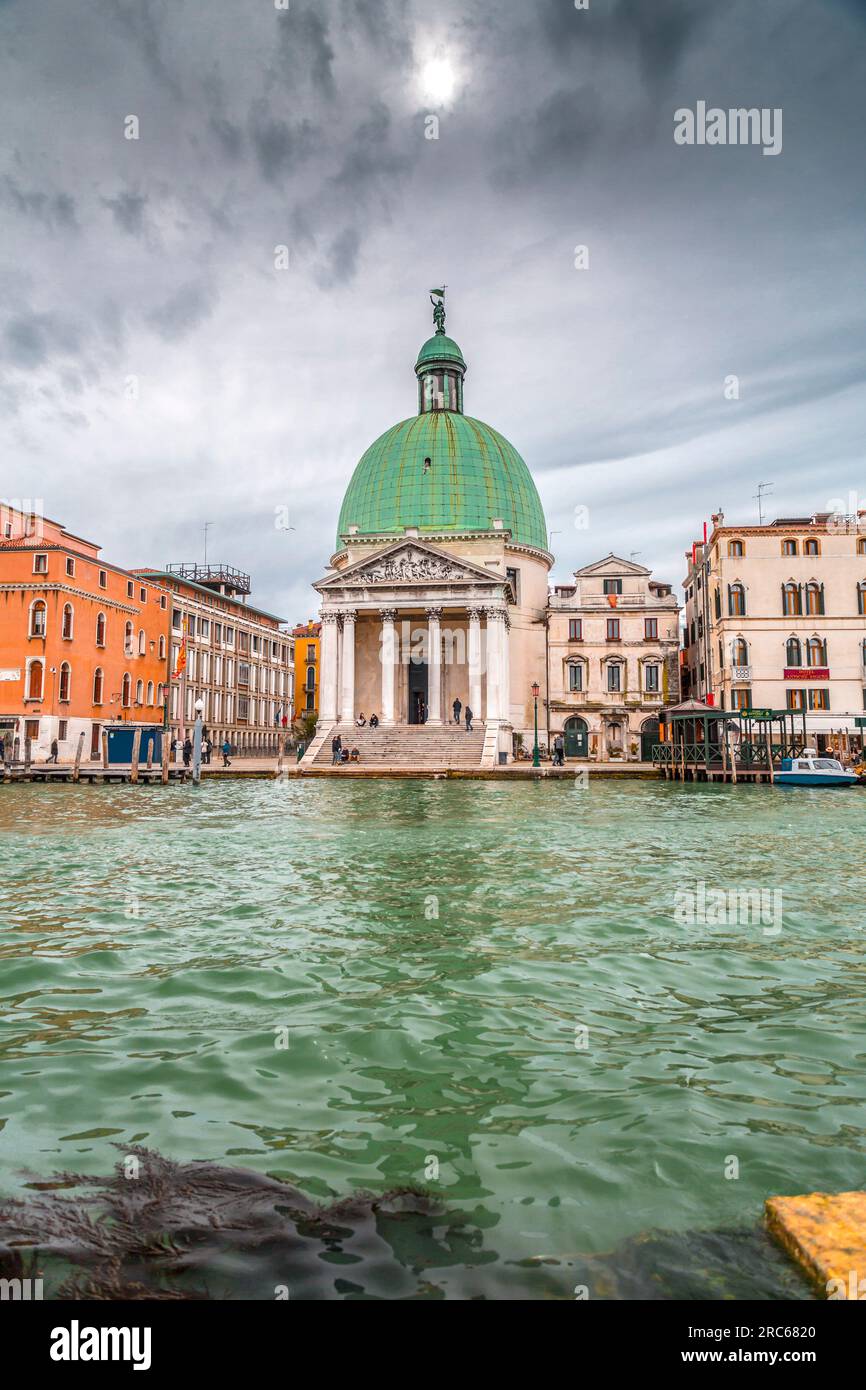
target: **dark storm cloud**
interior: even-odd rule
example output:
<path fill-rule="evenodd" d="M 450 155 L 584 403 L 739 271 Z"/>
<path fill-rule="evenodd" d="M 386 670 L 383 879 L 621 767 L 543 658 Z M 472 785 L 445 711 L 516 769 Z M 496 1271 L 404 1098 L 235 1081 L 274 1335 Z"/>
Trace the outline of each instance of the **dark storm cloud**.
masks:
<path fill-rule="evenodd" d="M 116 225 L 127 234 L 136 237 L 142 236 L 145 229 L 144 211 L 147 204 L 147 197 L 129 190 L 123 190 L 114 198 L 103 198 L 103 204 L 112 212 Z"/>
<path fill-rule="evenodd" d="M 318 9 L 298 9 L 293 6 L 291 10 L 278 13 L 280 28 L 281 76 L 292 78 L 297 87 L 309 76 L 314 87 L 330 98 L 335 94 L 333 73 L 334 51 L 330 41 L 328 21 Z"/>
<path fill-rule="evenodd" d="M 605 6 L 593 2 L 587 10 L 577 11 L 571 0 L 541 0 L 541 19 L 551 52 L 561 62 L 572 62 L 576 51 L 588 48 L 600 55 L 602 51 L 625 56 L 634 54 L 642 77 L 647 84 L 655 85 L 675 70 L 689 45 L 704 25 L 712 20 L 716 6 L 686 0 L 612 0 Z"/>
<path fill-rule="evenodd" d="M 210 317 L 216 306 L 216 294 L 212 286 L 201 281 L 183 284 L 157 308 L 147 315 L 148 321 L 165 341 L 174 343 L 189 335 Z"/>
<path fill-rule="evenodd" d="M 35 218 L 51 230 L 77 230 L 75 199 L 66 192 L 47 192 L 36 190 L 25 190 L 10 176 L 6 176 L 3 181 L 2 190 L 5 199 L 22 215 Z"/>
<path fill-rule="evenodd" d="M 283 119 L 274 117 L 264 103 L 258 103 L 250 115 L 250 136 L 262 175 L 269 183 L 281 180 L 309 157 L 314 149 L 315 131 L 310 122 L 303 120 L 293 126 Z"/>
<path fill-rule="evenodd" d="M 138 52 L 153 76 L 177 98 L 182 94 L 181 85 L 169 69 L 163 55 L 163 30 L 168 14 L 167 0 L 102 0 L 102 7 Z"/>
<path fill-rule="evenodd" d="M 347 228 L 334 239 L 327 249 L 324 264 L 317 271 L 317 282 L 324 288 L 328 288 L 351 281 L 355 277 L 361 241 L 357 227 L 352 226 Z"/>
<path fill-rule="evenodd" d="M 4 357 L 12 366 L 27 369 L 43 366 L 50 358 L 68 356 L 76 352 L 82 343 L 79 328 L 59 313 L 30 312 L 15 315 L 8 320 L 3 331 Z"/>

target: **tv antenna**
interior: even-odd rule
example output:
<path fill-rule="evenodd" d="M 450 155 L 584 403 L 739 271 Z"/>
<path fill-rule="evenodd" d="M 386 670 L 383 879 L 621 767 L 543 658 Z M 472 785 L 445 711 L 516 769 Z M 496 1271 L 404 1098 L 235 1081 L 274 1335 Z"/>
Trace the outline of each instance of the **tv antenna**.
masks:
<path fill-rule="evenodd" d="M 214 523 L 209 521 L 204 524 L 203 530 L 204 532 L 204 565 L 207 565 L 208 532 Z"/>
<path fill-rule="evenodd" d="M 757 492 L 753 498 L 758 503 L 759 525 L 763 526 L 763 496 L 764 492 L 770 492 L 775 484 L 762 482 L 759 483 Z"/>

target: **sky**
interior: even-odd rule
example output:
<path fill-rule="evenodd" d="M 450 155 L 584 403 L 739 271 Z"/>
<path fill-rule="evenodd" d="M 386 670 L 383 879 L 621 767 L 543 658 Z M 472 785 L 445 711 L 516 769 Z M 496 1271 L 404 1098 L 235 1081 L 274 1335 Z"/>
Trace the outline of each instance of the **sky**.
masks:
<path fill-rule="evenodd" d="M 0 0 L 0 498 L 41 500 L 44 513 L 102 545 L 105 559 L 126 566 L 203 561 L 220 561 L 252 573 L 254 602 L 294 623 L 315 615 L 314 580 L 328 568 L 342 496 L 361 453 L 388 427 L 416 412 L 415 353 L 432 329 L 429 288 L 447 284 L 447 326 L 468 359 L 464 408 L 501 431 L 523 455 L 542 494 L 558 580 L 613 551 L 680 585 L 688 546 L 719 507 L 736 524 L 755 522 L 757 483 L 768 483 L 764 516 L 802 515 L 866 493 L 863 459 L 866 412 L 866 179 L 866 0 L 587 0 L 435 0 Z M 706 107 L 781 109 L 782 152 L 767 156 L 760 145 L 676 143 L 676 111 Z"/>

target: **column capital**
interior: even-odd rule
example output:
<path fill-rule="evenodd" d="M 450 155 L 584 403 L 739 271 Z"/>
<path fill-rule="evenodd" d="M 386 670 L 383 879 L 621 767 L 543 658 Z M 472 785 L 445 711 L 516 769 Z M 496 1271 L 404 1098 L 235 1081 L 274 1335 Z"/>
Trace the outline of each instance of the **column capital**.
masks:
<path fill-rule="evenodd" d="M 346 609 L 340 615 L 344 624 L 348 623 L 353 624 L 355 623 L 357 615 L 357 610 L 353 609 Z"/>
<path fill-rule="evenodd" d="M 324 625 L 336 625 L 338 621 L 338 616 L 337 612 L 321 612 L 321 620 Z"/>
<path fill-rule="evenodd" d="M 384 621 L 389 621 L 393 622 L 396 618 L 397 610 L 393 608 L 384 608 L 379 610 L 379 616 Z"/>
<path fill-rule="evenodd" d="M 479 606 L 473 606 L 466 609 L 470 622 L 480 622 L 484 610 Z"/>
<path fill-rule="evenodd" d="M 501 607 L 492 605 L 484 607 L 484 611 L 488 622 L 492 619 L 496 621 L 504 621 L 508 618 L 505 609 Z"/>
<path fill-rule="evenodd" d="M 443 611 L 442 607 L 429 607 L 424 610 L 428 619 L 437 622 L 440 620 Z"/>

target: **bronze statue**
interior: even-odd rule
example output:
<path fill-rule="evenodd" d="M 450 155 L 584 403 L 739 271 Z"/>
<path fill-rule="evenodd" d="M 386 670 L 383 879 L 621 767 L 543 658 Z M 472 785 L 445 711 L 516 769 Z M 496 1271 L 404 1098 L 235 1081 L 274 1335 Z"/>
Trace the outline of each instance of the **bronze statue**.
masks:
<path fill-rule="evenodd" d="M 433 317 L 436 328 L 436 334 L 445 334 L 445 313 L 444 302 L 442 298 L 434 299 L 431 293 L 431 303 L 433 306 Z"/>

